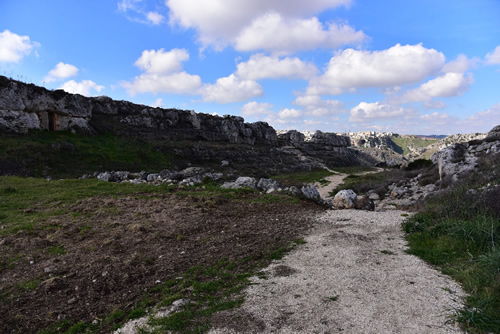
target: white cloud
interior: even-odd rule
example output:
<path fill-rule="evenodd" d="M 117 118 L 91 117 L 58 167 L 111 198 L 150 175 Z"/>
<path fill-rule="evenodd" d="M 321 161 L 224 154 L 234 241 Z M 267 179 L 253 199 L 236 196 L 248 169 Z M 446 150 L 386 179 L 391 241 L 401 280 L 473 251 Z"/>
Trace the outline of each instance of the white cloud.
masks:
<path fill-rule="evenodd" d="M 150 106 L 153 107 L 162 107 L 163 105 L 163 99 L 161 98 L 156 99 Z"/>
<path fill-rule="evenodd" d="M 241 34 L 235 38 L 235 49 L 241 51 L 267 50 L 278 54 L 289 53 L 304 50 L 310 50 L 318 48 L 336 48 L 342 45 L 357 44 L 361 44 L 366 38 L 363 32 L 354 30 L 353 28 L 347 25 L 338 25 L 334 23 L 329 23 L 326 30 L 322 23 L 315 17 L 308 19 L 289 18 L 287 19 L 276 13 L 268 13 L 254 20 L 251 25 L 242 30 Z"/>
<path fill-rule="evenodd" d="M 139 93 L 144 93 L 148 92 L 157 93 L 195 94 L 201 86 L 201 78 L 197 75 L 191 75 L 182 70 L 182 62 L 189 60 L 189 53 L 183 49 L 173 49 L 167 52 L 163 49 L 158 50 L 144 50 L 139 58 L 135 63 L 136 66 L 146 72 L 139 76 L 135 77 L 133 82 L 122 82 L 121 85 L 126 88 L 129 94 L 133 96 Z"/>
<path fill-rule="evenodd" d="M 297 97 L 294 104 L 304 107 L 308 115 L 318 117 L 322 117 L 330 115 L 334 115 L 345 112 L 344 105 L 341 101 L 333 100 L 322 100 L 320 96 L 316 95 L 306 95 Z"/>
<path fill-rule="evenodd" d="M 347 29 L 327 28 L 309 26 L 305 23 L 316 19 L 312 17 L 328 9 L 333 9 L 343 5 L 347 7 L 351 4 L 352 0 L 312 0 L 305 2 L 301 0 L 241 0 L 237 1 L 231 0 L 165 0 L 170 10 L 170 24 L 188 28 L 197 29 L 199 41 L 203 47 L 212 46 L 219 50 L 230 44 L 237 44 L 240 50 L 251 50 L 272 48 L 273 51 L 287 51 L 301 49 L 305 47 L 318 47 L 317 43 L 310 43 L 309 38 L 314 40 L 318 37 L 309 35 L 307 39 L 295 27 L 291 26 L 291 22 L 297 23 L 310 32 L 318 33 L 329 36 L 325 41 L 331 44 L 336 41 L 337 45 L 344 43 Z M 270 23 L 269 13 L 275 14 L 274 23 L 270 30 L 263 31 L 263 35 L 257 36 L 263 41 L 259 42 L 254 40 L 255 33 L 263 22 Z M 270 43 L 273 38 L 272 34 L 279 32 L 281 36 L 285 27 L 293 28 L 289 35 L 284 35 L 285 40 L 280 42 L 280 48 L 277 48 Z M 294 46 L 289 43 L 292 37 L 299 38 Z M 276 17 L 281 18 L 281 23 L 277 24 Z M 333 36 L 334 31 L 338 32 L 340 36 Z M 352 42 L 352 37 L 348 37 L 349 43 Z M 246 29 L 250 29 L 244 34 L 242 32 Z M 299 45 L 304 42 L 304 46 Z M 347 26 L 345 28 L 353 29 Z"/>
<path fill-rule="evenodd" d="M 441 101 L 426 101 L 424 104 L 425 107 L 431 109 L 443 109 L 447 106 L 446 103 L 445 103 Z"/>
<path fill-rule="evenodd" d="M 184 49 L 172 49 L 171 51 L 165 52 L 163 48 L 157 51 L 155 50 L 144 50 L 141 56 L 135 63 L 136 66 L 148 73 L 163 74 L 167 74 L 179 71 L 182 69 L 182 62 L 189 60 L 189 53 Z"/>
<path fill-rule="evenodd" d="M 207 84 L 202 87 L 199 92 L 202 96 L 204 102 L 213 102 L 225 104 L 226 103 L 244 101 L 254 97 L 263 96 L 263 89 L 256 81 L 250 80 L 242 80 L 233 74 L 229 76 L 218 79 L 215 84 Z"/>
<path fill-rule="evenodd" d="M 399 43 L 384 51 L 360 51 L 352 49 L 347 49 L 331 58 L 325 74 L 312 80 L 307 90 L 308 94 L 313 95 L 331 94 L 337 95 L 347 91 L 352 91 L 362 87 L 388 87 L 419 82 L 443 68 L 445 57 L 441 52 L 423 47 L 422 44 L 401 46 Z"/>
<path fill-rule="evenodd" d="M 105 88 L 104 86 L 98 85 L 94 82 L 90 80 L 84 80 L 80 82 L 79 83 L 73 80 L 71 80 L 66 82 L 58 89 L 62 89 L 65 91 L 69 93 L 75 94 L 79 94 L 85 96 L 92 96 L 91 91 L 94 91 L 99 92 Z"/>
<path fill-rule="evenodd" d="M 269 78 L 276 79 L 282 78 L 293 79 L 310 79 L 317 73 L 317 69 L 315 65 L 311 63 L 306 63 L 295 57 L 291 58 L 288 57 L 281 59 L 277 57 L 271 57 L 260 54 L 256 54 L 251 56 L 247 62 L 242 62 L 238 64 L 236 73 L 238 77 L 247 80 L 256 80 Z"/>
<path fill-rule="evenodd" d="M 478 64 L 480 60 L 478 58 L 474 58 L 470 59 L 466 56 L 462 54 L 458 56 L 456 60 L 450 62 L 444 65 L 442 72 L 447 73 L 464 73 Z"/>
<path fill-rule="evenodd" d="M 79 70 L 76 66 L 70 64 L 66 64 L 62 62 L 59 62 L 55 67 L 54 69 L 50 70 L 48 74 L 44 79 L 44 81 L 48 82 L 52 82 L 57 80 L 64 79 L 74 76 L 76 76 Z"/>
<path fill-rule="evenodd" d="M 21 36 L 11 32 L 9 30 L 5 30 L 2 32 L 0 32 L 0 62 L 11 62 L 16 63 L 22 60 L 23 57 L 30 54 L 33 48 L 39 46 L 39 43 L 35 42 L 31 42 L 29 36 Z"/>
<path fill-rule="evenodd" d="M 353 122 L 357 122 L 361 123 L 370 121 L 386 119 L 390 119 L 397 120 L 403 118 L 411 118 L 416 116 L 414 111 L 397 106 L 387 104 L 383 104 L 379 102 L 371 103 L 362 102 L 355 107 L 351 109 L 350 114 L 349 121 Z"/>
<path fill-rule="evenodd" d="M 474 81 L 472 74 L 466 75 L 462 73 L 449 72 L 437 78 L 431 80 L 421 85 L 419 88 L 407 91 L 402 97 L 400 102 L 404 103 L 408 102 L 429 101 L 435 97 L 449 97 L 462 95 Z"/>
<path fill-rule="evenodd" d="M 490 109 L 483 111 L 479 112 L 467 118 L 465 122 L 469 130 L 467 131 L 482 132 L 489 132 L 492 128 L 500 123 L 500 103 L 493 105 Z"/>
<path fill-rule="evenodd" d="M 245 117 L 261 118 L 263 119 L 270 116 L 271 115 L 275 113 L 272 111 L 273 105 L 269 103 L 259 103 L 255 101 L 253 101 L 245 104 L 241 109 L 241 115 Z"/>
<path fill-rule="evenodd" d="M 298 110 L 291 108 L 292 109 L 284 108 L 286 109 L 282 109 L 279 113 L 279 117 L 282 119 L 297 118 L 298 118 L 302 116 L 302 112 Z"/>
<path fill-rule="evenodd" d="M 119 11 L 123 13 L 128 20 L 139 23 L 146 24 L 158 25 L 162 23 L 165 19 L 165 17 L 156 11 L 151 11 L 146 9 L 148 2 L 141 0 L 120 0 L 117 4 Z"/>
<path fill-rule="evenodd" d="M 496 47 L 494 51 L 491 52 L 486 54 L 485 60 L 487 64 L 500 64 L 500 45 Z"/>
<path fill-rule="evenodd" d="M 194 94 L 196 94 L 196 92 L 201 85 L 201 78 L 197 75 L 192 75 L 184 72 L 181 72 L 165 75 L 153 73 L 146 73 L 134 78 L 134 82 L 122 82 L 121 85 L 127 90 L 130 95 L 134 96 L 138 93 L 145 93 L 149 92 L 154 93 Z"/>
<path fill-rule="evenodd" d="M 436 126 L 442 126 L 440 127 L 447 125 L 450 129 L 452 126 L 450 125 L 458 123 L 459 119 L 455 117 L 451 116 L 447 113 L 442 113 L 434 112 L 434 113 L 422 115 L 420 118 L 423 121 L 435 127 Z"/>
<path fill-rule="evenodd" d="M 142 1 L 143 0 L 122 0 L 117 3 L 118 7 L 119 10 L 125 12 L 129 10 L 137 10 L 138 6 Z"/>
<path fill-rule="evenodd" d="M 158 25 L 162 23 L 165 17 L 157 12 L 148 12 L 146 15 L 147 20 L 153 24 L 156 25 Z"/>

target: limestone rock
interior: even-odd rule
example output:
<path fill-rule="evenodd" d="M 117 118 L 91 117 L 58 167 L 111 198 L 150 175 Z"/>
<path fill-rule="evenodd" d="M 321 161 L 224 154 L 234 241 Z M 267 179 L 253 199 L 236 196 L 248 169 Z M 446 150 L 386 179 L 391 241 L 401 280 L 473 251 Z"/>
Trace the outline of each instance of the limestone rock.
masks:
<path fill-rule="evenodd" d="M 361 210 L 374 211 L 375 209 L 375 205 L 373 201 L 368 196 L 364 195 L 362 196 L 358 196 L 354 204 L 354 208 L 357 209 Z"/>
<path fill-rule="evenodd" d="M 221 187 L 225 189 L 236 189 L 244 187 L 247 187 L 256 188 L 257 181 L 255 178 L 251 177 L 239 177 L 233 182 L 225 182 Z"/>
<path fill-rule="evenodd" d="M 357 196 L 357 195 L 353 190 L 349 189 L 345 190 L 340 191 L 334 196 L 332 204 L 333 209 L 339 210 L 340 209 L 349 209 L 354 208 L 356 202 Z"/>
<path fill-rule="evenodd" d="M 318 191 L 314 185 L 309 184 L 301 188 L 301 191 L 304 196 L 309 199 L 311 199 L 317 201 L 321 201 L 321 199 L 320 195 Z"/>
<path fill-rule="evenodd" d="M 257 189 L 261 190 L 267 193 L 267 192 L 271 190 L 273 191 L 277 191 L 278 189 L 282 189 L 283 187 L 280 182 L 279 182 L 275 180 L 265 178 L 261 178 L 258 182 L 256 188 L 257 186 Z"/>

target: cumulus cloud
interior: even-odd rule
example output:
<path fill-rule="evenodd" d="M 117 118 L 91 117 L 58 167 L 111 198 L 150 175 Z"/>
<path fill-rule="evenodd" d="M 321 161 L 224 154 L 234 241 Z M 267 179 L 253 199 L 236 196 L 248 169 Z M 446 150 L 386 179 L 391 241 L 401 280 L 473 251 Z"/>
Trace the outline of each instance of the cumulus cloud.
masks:
<path fill-rule="evenodd" d="M 342 6 L 349 6 L 353 0 L 313 0 L 305 2 L 301 0 L 242 0 L 238 1 L 228 0 L 167 0 L 166 3 L 170 10 L 169 19 L 171 24 L 194 29 L 198 32 L 198 38 L 203 47 L 212 46 L 216 49 L 221 49 L 230 44 L 235 45 L 240 50 L 253 50 L 262 49 L 282 52 L 286 52 L 319 46 L 318 39 L 328 44 L 328 46 L 349 43 L 358 43 L 365 35 L 361 32 L 356 32 L 349 26 L 332 24 L 325 29 L 314 16 L 328 9 L 332 9 Z M 272 35 L 277 33 L 285 40 L 279 40 L 279 47 L 272 44 L 277 39 Z M 265 24 L 269 29 L 262 30 L 262 26 Z M 294 40 L 295 46 L 290 42 Z"/>
<path fill-rule="evenodd" d="M 402 97 L 400 102 L 404 103 L 409 102 L 429 101 L 435 97 L 446 97 L 459 96 L 469 89 L 469 87 L 474 81 L 472 74 L 466 75 L 462 73 L 449 72 L 437 78 L 431 80 L 421 85 L 419 88 L 407 91 Z"/>
<path fill-rule="evenodd" d="M 318 117 L 322 117 L 330 115 L 334 115 L 345 112 L 344 105 L 341 101 L 333 100 L 322 100 L 320 96 L 316 95 L 306 95 L 297 97 L 293 104 L 304 107 L 308 115 Z"/>
<path fill-rule="evenodd" d="M 328 24 L 326 28 L 316 17 L 308 19 L 286 18 L 277 13 L 268 13 L 254 20 L 251 25 L 245 28 L 235 40 L 235 46 L 236 50 L 243 51 L 266 50 L 279 54 L 290 53 L 303 50 L 309 50 L 319 48 L 336 48 L 342 45 L 362 44 L 366 37 L 364 33 L 360 31 L 356 31 L 351 27 L 347 25 L 340 25 L 333 23 Z"/>
<path fill-rule="evenodd" d="M 99 92 L 105 88 L 104 86 L 99 85 L 94 82 L 90 80 L 84 80 L 80 82 L 77 82 L 73 80 L 71 80 L 66 82 L 58 89 L 62 89 L 65 91 L 69 93 L 75 94 L 79 94 L 85 96 L 92 96 L 91 91 Z"/>
<path fill-rule="evenodd" d="M 347 49 L 331 58 L 326 71 L 323 75 L 310 81 L 307 93 L 311 95 L 331 94 L 336 95 L 363 87 L 389 87 L 420 82 L 429 76 L 439 71 L 444 66 L 445 56 L 434 49 L 427 49 L 420 44 L 414 45 L 403 45 L 398 44 L 386 50 L 378 51 L 363 51 L 351 49 Z"/>
<path fill-rule="evenodd" d="M 201 86 L 201 78 L 197 75 L 192 75 L 184 72 L 181 72 L 165 75 L 153 73 L 146 73 L 134 78 L 133 83 L 126 82 L 122 82 L 122 86 L 127 89 L 128 93 L 133 96 L 139 93 L 163 93 L 186 94 L 196 94 L 197 89 Z"/>
<path fill-rule="evenodd" d="M 166 74 L 182 70 L 182 62 L 189 60 L 189 53 L 184 49 L 173 49 L 167 52 L 163 49 L 158 50 L 143 50 L 141 57 L 134 63 L 137 67 L 149 73 Z"/>
<path fill-rule="evenodd" d="M 282 109 L 279 113 L 279 116 L 281 119 L 298 118 L 302 116 L 302 112 L 299 110 L 291 108 L 284 108 L 286 109 Z"/>
<path fill-rule="evenodd" d="M 288 57 L 281 59 L 277 57 L 271 57 L 260 54 L 256 54 L 251 56 L 247 62 L 242 62 L 238 64 L 236 73 L 238 77 L 247 80 L 257 80 L 269 78 L 276 79 L 282 78 L 293 79 L 311 79 L 317 73 L 317 69 L 315 65 L 311 63 L 307 63 L 295 57 L 293 58 Z"/>
<path fill-rule="evenodd" d="M 500 64 L 500 45 L 496 47 L 495 50 L 487 54 L 485 58 L 486 63 L 489 64 L 493 65 L 494 64 Z"/>
<path fill-rule="evenodd" d="M 29 36 L 21 36 L 11 32 L 9 30 L 5 30 L 2 32 L 0 32 L 0 62 L 9 62 L 16 63 L 22 60 L 24 56 L 29 55 L 34 48 L 39 46 L 39 43 L 31 41 Z"/>
<path fill-rule="evenodd" d="M 182 62 L 189 60 L 189 53 L 183 49 L 174 49 L 167 51 L 161 49 L 159 50 L 144 50 L 139 58 L 135 63 L 136 66 L 145 72 L 139 76 L 135 77 L 133 82 L 122 82 L 121 85 L 126 88 L 129 94 L 133 96 L 139 93 L 145 93 L 147 92 L 156 93 L 195 94 L 201 86 L 201 78 L 197 75 L 189 74 L 182 70 Z"/>
<path fill-rule="evenodd" d="M 447 73 L 464 73 L 468 71 L 470 69 L 474 67 L 478 64 L 480 60 L 476 58 L 469 59 L 468 57 L 462 54 L 461 54 L 454 60 L 444 65 L 442 72 Z"/>
<path fill-rule="evenodd" d="M 68 78 L 77 75 L 79 70 L 76 66 L 70 64 L 66 64 L 62 62 L 59 62 L 55 67 L 54 69 L 50 70 L 48 74 L 44 79 L 44 81 L 49 82 L 51 82 L 59 80 Z"/>
<path fill-rule="evenodd" d="M 411 110 L 403 108 L 399 106 L 384 104 L 379 102 L 371 103 L 362 102 L 355 107 L 351 109 L 350 114 L 349 121 L 354 122 L 360 123 L 377 120 L 387 119 L 391 119 L 410 118 L 415 117 L 415 112 Z"/>
<path fill-rule="evenodd" d="M 272 112 L 273 105 L 269 103 L 259 103 L 255 101 L 253 101 L 245 104 L 241 109 L 241 115 L 245 117 L 261 118 L 262 119 L 266 118 L 273 114 L 273 110 Z"/>
<path fill-rule="evenodd" d="M 218 79 L 215 84 L 205 84 L 200 90 L 199 92 L 202 96 L 204 102 L 214 102 L 223 104 L 227 103 L 244 101 L 256 97 L 263 95 L 263 89 L 260 84 L 252 80 L 242 80 L 232 73 L 230 76 L 221 78 Z"/>

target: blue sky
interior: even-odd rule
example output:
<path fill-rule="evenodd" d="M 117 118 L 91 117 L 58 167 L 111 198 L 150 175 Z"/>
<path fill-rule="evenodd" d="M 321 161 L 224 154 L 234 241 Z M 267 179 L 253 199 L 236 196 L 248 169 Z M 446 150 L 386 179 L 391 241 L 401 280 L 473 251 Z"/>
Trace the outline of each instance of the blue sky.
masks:
<path fill-rule="evenodd" d="M 193 110 L 197 112 L 238 115 L 250 122 L 266 121 L 277 129 L 319 130 L 331 132 L 360 131 L 388 131 L 404 134 L 450 134 L 462 132 L 485 132 L 500 123 L 500 0 L 428 0 L 410 1 L 388 0 L 137 0 L 78 1 L 74 0 L 5 0 L 0 3 L 0 74 L 54 89 L 60 88 L 87 96 L 107 95 L 115 99 L 155 106 Z"/>

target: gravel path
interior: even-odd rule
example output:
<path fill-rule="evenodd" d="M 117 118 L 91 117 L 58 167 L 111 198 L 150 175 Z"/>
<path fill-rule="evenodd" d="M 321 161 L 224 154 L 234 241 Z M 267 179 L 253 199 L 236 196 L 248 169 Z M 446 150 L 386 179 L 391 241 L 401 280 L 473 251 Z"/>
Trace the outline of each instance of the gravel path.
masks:
<path fill-rule="evenodd" d="M 461 298 L 465 295 L 458 284 L 417 258 L 405 252 L 406 244 L 400 225 L 406 215 L 400 211 L 373 212 L 353 210 L 328 211 L 318 217 L 318 224 L 305 239 L 306 244 L 300 246 L 281 260 L 274 263 L 263 271 L 263 275 L 252 278 L 253 284 L 246 291 L 246 300 L 241 308 L 223 317 L 227 322 L 219 322 L 219 327 L 209 333 L 409 333 L 463 333 L 451 320 L 455 310 L 461 308 Z"/>

